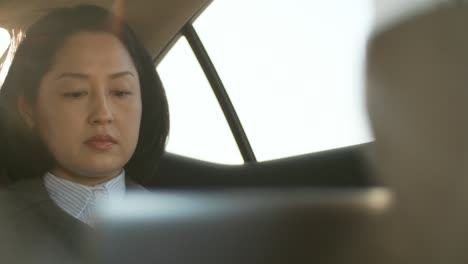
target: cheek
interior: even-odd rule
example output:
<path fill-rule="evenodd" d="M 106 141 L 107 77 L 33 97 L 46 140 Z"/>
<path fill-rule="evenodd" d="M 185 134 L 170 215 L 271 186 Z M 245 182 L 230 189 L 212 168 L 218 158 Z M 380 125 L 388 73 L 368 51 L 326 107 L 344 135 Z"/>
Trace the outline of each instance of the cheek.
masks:
<path fill-rule="evenodd" d="M 64 152 L 63 149 L 69 149 L 73 148 L 73 142 L 76 141 L 77 132 L 79 128 L 76 125 L 76 123 L 69 123 L 57 121 L 61 118 L 54 118 L 57 120 L 48 120 L 44 122 L 40 125 L 37 128 L 42 139 L 49 149 L 53 152 Z"/>
<path fill-rule="evenodd" d="M 39 101 L 38 105 L 34 114 L 34 125 L 40 136 L 51 152 L 56 153 L 61 151 L 66 145 L 68 149 L 73 146 L 69 143 L 73 142 L 73 139 L 80 130 L 81 132 L 80 123 L 80 117 L 70 109 L 64 108 L 57 104 L 43 102 Z"/>

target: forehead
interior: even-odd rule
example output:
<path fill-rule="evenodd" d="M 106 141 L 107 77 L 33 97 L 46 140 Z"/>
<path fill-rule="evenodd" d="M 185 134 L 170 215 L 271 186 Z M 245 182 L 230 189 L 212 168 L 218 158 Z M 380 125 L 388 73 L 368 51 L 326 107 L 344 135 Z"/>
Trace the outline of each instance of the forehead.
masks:
<path fill-rule="evenodd" d="M 91 73 L 101 72 L 105 71 L 110 72 L 120 71 L 124 70 L 136 73 L 136 68 L 128 51 L 119 39 L 110 33 L 100 32 L 79 32 L 67 38 L 55 54 L 52 66 L 50 71 L 83 71 Z"/>

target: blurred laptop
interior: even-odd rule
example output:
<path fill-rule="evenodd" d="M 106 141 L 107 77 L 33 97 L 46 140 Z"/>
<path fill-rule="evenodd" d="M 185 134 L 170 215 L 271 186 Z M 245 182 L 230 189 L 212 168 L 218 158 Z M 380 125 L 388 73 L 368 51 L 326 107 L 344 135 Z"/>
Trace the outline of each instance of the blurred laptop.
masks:
<path fill-rule="evenodd" d="M 133 193 L 128 195 L 122 200 L 110 201 L 103 205 L 95 232 L 89 239 L 91 247 L 91 263 L 162 263 L 166 264 L 193 263 L 214 264 L 225 263 L 270 263 L 340 263 L 354 253 L 360 249 L 350 247 L 367 235 L 363 234 L 372 221 L 379 218 L 389 206 L 391 195 L 387 190 L 381 188 L 342 190 L 304 189 L 273 190 L 256 189 L 229 191 L 185 191 Z"/>

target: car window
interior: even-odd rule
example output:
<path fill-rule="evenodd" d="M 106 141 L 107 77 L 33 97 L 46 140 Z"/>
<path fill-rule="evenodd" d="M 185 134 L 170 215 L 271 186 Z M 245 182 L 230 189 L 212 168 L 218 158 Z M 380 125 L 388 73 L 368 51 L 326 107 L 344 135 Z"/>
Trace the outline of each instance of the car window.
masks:
<path fill-rule="evenodd" d="M 273 159 L 367 142 L 372 140 L 365 112 L 363 89 L 363 70 L 365 43 L 370 28 L 372 11 L 370 1 L 365 0 L 353 1 L 312 1 L 292 0 L 286 3 L 282 1 L 262 0 L 253 1 L 245 0 L 232 1 L 228 0 L 217 0 L 212 3 L 193 24 L 210 56 L 222 80 L 238 114 L 258 161 Z"/>
<path fill-rule="evenodd" d="M 10 35 L 8 31 L 2 28 L 0 28 L 0 57 L 2 57 L 6 51 L 10 43 Z M 4 62 L 2 63 L 0 73 L 0 85 L 2 84 L 5 77 L 8 69 L 9 69 L 9 62 L 7 59 L 6 63 Z"/>
<path fill-rule="evenodd" d="M 194 54 L 185 37 L 181 37 L 156 68 L 165 87 L 168 99 L 170 115 L 170 130 L 167 151 L 197 159 L 224 164 L 242 164 L 243 160 L 227 122 L 212 90 Z"/>

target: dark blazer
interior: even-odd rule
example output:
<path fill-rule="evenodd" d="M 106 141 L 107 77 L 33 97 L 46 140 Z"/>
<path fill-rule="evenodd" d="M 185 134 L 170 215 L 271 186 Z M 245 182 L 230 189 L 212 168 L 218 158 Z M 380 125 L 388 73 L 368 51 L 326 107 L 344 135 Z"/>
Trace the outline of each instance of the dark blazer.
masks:
<path fill-rule="evenodd" d="M 24 180 L 11 185 L 0 193 L 0 234 L 4 233 L 8 235 L 0 235 L 0 259 L 5 259 L 1 256 L 9 256 L 14 261 L 4 263 L 81 263 L 88 246 L 83 243 L 87 237 L 92 235 L 92 228 L 66 213 L 51 200 L 41 178 Z M 127 189 L 145 190 L 142 186 L 136 184 L 131 181 L 126 181 Z"/>

